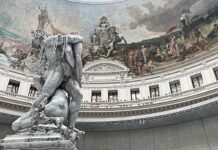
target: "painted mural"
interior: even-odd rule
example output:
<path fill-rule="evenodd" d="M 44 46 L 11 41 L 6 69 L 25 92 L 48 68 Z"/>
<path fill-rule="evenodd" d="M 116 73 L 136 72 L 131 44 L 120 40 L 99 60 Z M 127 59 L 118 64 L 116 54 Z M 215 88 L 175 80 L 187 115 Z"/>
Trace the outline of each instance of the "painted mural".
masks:
<path fill-rule="evenodd" d="M 136 75 L 153 74 L 153 70 L 157 69 L 162 66 L 183 61 L 195 56 L 200 53 L 207 53 L 212 47 L 216 46 L 218 39 L 218 0 L 124 0 L 117 2 L 108 2 L 105 4 L 99 2 L 93 3 L 89 3 L 70 0 L 16 0 L 0 0 L 0 64 L 24 71 L 30 71 L 35 72 L 38 65 L 38 55 L 41 49 L 35 46 L 32 40 L 32 34 L 35 30 L 43 32 L 48 35 L 67 34 L 81 34 L 84 38 L 84 46 L 83 63 L 85 64 L 100 59 L 118 60 L 130 68 L 130 73 Z"/>

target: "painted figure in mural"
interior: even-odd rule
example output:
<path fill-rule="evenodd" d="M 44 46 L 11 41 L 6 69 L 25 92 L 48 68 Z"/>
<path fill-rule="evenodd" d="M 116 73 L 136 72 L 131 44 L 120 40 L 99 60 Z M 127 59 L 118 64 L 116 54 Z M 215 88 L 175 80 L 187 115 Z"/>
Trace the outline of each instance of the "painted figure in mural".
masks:
<path fill-rule="evenodd" d="M 142 74 L 143 72 L 142 68 L 144 64 L 144 58 L 141 51 L 139 50 L 137 50 L 135 57 L 135 62 L 138 69 L 139 74 Z"/>
<path fill-rule="evenodd" d="M 94 45 L 98 45 L 99 40 L 96 32 L 94 32 L 92 36 L 92 40 L 91 41 Z"/>
<path fill-rule="evenodd" d="M 116 30 L 116 27 L 112 26 L 111 27 L 107 17 L 104 16 L 100 18 L 100 22 L 98 26 L 95 30 L 93 34 L 91 36 L 91 46 L 89 49 L 91 60 L 95 60 L 101 57 L 106 58 L 113 56 L 113 54 L 117 53 L 118 44 L 124 41 L 125 45 L 128 44 L 123 36 L 119 36 L 119 34 Z"/>
<path fill-rule="evenodd" d="M 163 62 L 165 58 L 165 57 L 162 51 L 161 47 L 158 47 L 156 50 L 155 60 L 158 62 Z"/>
<path fill-rule="evenodd" d="M 126 46 L 125 46 L 121 48 L 123 59 L 125 65 L 129 67 L 128 56 L 128 50 Z"/>
<path fill-rule="evenodd" d="M 197 49 L 202 50 L 208 50 L 208 42 L 204 36 L 203 37 L 201 30 L 200 32 L 200 27 L 199 26 L 195 28 L 194 28 L 192 32 L 192 34 L 193 38 L 197 41 L 194 43 L 193 44 Z"/>
<path fill-rule="evenodd" d="M 154 67 L 153 62 L 154 61 L 150 60 L 148 62 L 144 64 L 145 72 L 148 73 L 149 73 L 153 74 L 152 70 Z"/>
<path fill-rule="evenodd" d="M 177 46 L 176 48 L 177 40 L 178 40 L 176 36 L 173 36 L 171 40 L 170 47 L 170 55 L 171 53 L 174 57 L 178 54 L 176 53 L 177 51 Z"/>
<path fill-rule="evenodd" d="M 143 44 L 141 47 L 141 51 L 144 59 L 145 64 L 147 62 L 148 52 L 146 48 L 145 48 Z"/>
<path fill-rule="evenodd" d="M 4 44 L 5 43 L 1 42 L 0 47 L 0 54 L 2 54 L 6 55 L 6 51 L 5 53 L 3 46 L 4 48 Z"/>
<path fill-rule="evenodd" d="M 143 44 L 141 47 L 142 48 L 137 48 L 128 52 L 128 59 L 129 67 L 136 71 L 136 74 L 141 75 L 145 73 L 152 73 L 151 69 L 155 68 L 154 67 L 153 62 L 158 60 L 157 59 L 159 58 L 161 62 L 163 57 L 163 59 L 165 58 L 163 54 L 160 49 L 155 47 L 151 45 L 149 48 L 145 48 Z M 150 56 L 153 55 L 154 52 L 155 53 L 157 54 L 152 57 Z M 155 51 L 160 51 L 159 53 Z"/>
<path fill-rule="evenodd" d="M 105 29 L 109 27 L 110 25 L 110 24 L 107 17 L 104 16 L 100 18 L 99 28 L 101 29 Z"/>
<path fill-rule="evenodd" d="M 182 13 L 180 20 L 182 25 L 182 29 L 184 33 L 184 38 L 188 38 L 189 37 L 190 29 L 191 31 L 190 26 L 190 20 L 189 15 L 190 11 L 185 9 L 184 10 L 183 8 Z"/>
<path fill-rule="evenodd" d="M 183 8 L 182 13 L 180 20 L 183 26 L 184 27 L 188 26 L 190 23 L 189 19 L 189 15 L 190 11 L 185 9 L 184 10 Z"/>
<path fill-rule="evenodd" d="M 10 63 L 12 62 L 12 60 L 8 53 L 7 52 L 4 47 L 4 42 L 1 42 L 0 47 L 0 61 Z"/>
<path fill-rule="evenodd" d="M 128 53 L 128 63 L 131 68 L 134 64 L 134 50 L 130 50 Z"/>
<path fill-rule="evenodd" d="M 186 47 L 184 43 L 180 41 L 180 43 L 179 41 L 176 45 L 177 53 L 178 60 L 176 61 L 181 61 L 185 59 L 186 49 Z"/>
<path fill-rule="evenodd" d="M 47 70 L 43 78 L 39 80 L 35 79 L 37 87 L 41 88 L 39 96 L 35 101 L 30 111 L 23 115 L 14 122 L 12 126 L 15 131 L 25 128 L 30 127 L 34 124 L 33 119 L 38 112 L 43 112 L 40 114 L 45 114 L 43 118 L 48 122 L 50 121 L 49 118 L 50 116 L 55 117 L 50 119 L 57 124 L 61 124 L 62 121 L 68 122 L 67 127 L 63 126 L 63 130 L 68 129 L 74 130 L 76 121 L 80 108 L 82 97 L 80 89 L 81 85 L 82 65 L 81 57 L 82 51 L 82 37 L 78 35 L 62 35 L 48 36 L 43 32 L 37 31 L 33 33 L 34 38 L 33 43 L 39 43 L 41 48 L 40 54 L 40 58 L 45 60 L 48 65 Z M 59 103 L 54 102 L 61 97 L 63 99 L 60 105 L 60 100 Z M 64 90 L 68 95 L 67 101 L 63 94 Z M 53 112 L 56 109 L 61 111 L 57 115 L 57 111 Z M 69 106 L 69 111 L 66 118 L 67 111 Z M 60 110 L 59 107 L 63 106 Z"/>
<path fill-rule="evenodd" d="M 100 22 L 98 28 L 96 30 L 97 35 L 99 38 L 99 42 L 101 43 L 99 43 L 101 47 L 103 47 L 109 44 L 110 41 L 108 40 L 111 40 L 109 36 L 108 29 L 109 29 L 109 25 L 110 25 L 107 18 L 104 16 L 100 18 Z"/>
<path fill-rule="evenodd" d="M 202 34 L 202 32 L 201 32 L 199 27 L 197 27 L 193 29 L 192 34 L 195 39 L 196 39 L 196 43 L 197 43 L 201 40 L 199 39 L 204 40 L 205 38 Z"/>
<path fill-rule="evenodd" d="M 47 5 L 44 5 L 40 7 L 39 5 L 40 13 L 38 16 L 38 25 L 37 30 L 41 30 L 44 31 L 46 24 L 50 23 L 49 22 L 49 18 L 48 13 L 46 6 Z"/>
<path fill-rule="evenodd" d="M 208 40 L 216 38 L 218 35 L 218 24 L 214 24 L 212 31 L 208 34 L 207 39 L 210 39 Z"/>

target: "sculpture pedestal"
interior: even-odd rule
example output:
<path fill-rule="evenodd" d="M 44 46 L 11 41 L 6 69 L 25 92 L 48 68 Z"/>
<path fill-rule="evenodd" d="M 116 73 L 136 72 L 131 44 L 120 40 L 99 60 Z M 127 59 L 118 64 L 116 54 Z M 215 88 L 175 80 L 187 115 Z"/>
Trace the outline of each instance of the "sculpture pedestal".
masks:
<path fill-rule="evenodd" d="M 62 134 L 58 133 L 30 133 L 26 134 L 22 133 L 24 134 L 20 134 L 10 135 L 6 136 L 3 140 L 1 140 L 0 146 L 0 150 L 77 150 L 77 149 L 74 142 L 71 141 L 66 139 Z"/>

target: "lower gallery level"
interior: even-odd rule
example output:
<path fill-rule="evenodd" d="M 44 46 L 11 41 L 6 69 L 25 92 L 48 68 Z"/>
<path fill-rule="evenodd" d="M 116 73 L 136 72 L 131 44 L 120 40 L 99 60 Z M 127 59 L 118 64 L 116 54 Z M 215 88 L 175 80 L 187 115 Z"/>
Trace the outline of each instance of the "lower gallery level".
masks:
<path fill-rule="evenodd" d="M 111 132 L 86 132 L 86 135 L 82 138 L 80 140 L 78 144 L 78 149 L 81 150 L 97 150 L 95 149 L 102 150 L 217 150 L 218 144 L 217 142 L 218 138 L 218 132 L 217 128 L 218 120 L 218 115 L 210 117 L 193 121 L 165 126 L 153 128 L 136 130 L 117 131 Z M 10 124 L 0 124 L 0 138 L 4 138 L 7 134 L 12 133 L 10 128 Z"/>

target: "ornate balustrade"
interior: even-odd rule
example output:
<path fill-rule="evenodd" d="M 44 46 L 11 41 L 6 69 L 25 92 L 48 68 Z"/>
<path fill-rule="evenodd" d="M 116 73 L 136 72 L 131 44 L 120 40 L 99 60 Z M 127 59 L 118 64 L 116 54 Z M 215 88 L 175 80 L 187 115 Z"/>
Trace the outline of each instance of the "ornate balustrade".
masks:
<path fill-rule="evenodd" d="M 177 93 L 164 96 L 160 97 L 145 99 L 130 101 L 109 102 L 96 102 L 92 103 L 88 102 L 83 102 L 81 108 L 86 110 L 91 109 L 96 109 L 94 110 L 101 109 L 120 109 L 125 108 L 134 109 L 132 108 L 141 106 L 146 107 L 166 103 L 174 103 L 183 101 L 188 100 L 190 100 L 190 96 L 194 97 L 192 96 L 198 95 L 199 97 L 199 94 L 211 91 L 211 90 L 218 89 L 218 82 L 216 82 L 190 90 Z M 6 102 L 9 103 L 14 103 L 18 105 L 31 106 L 31 105 L 35 98 L 32 97 L 19 95 L 14 93 L 10 93 L 2 91 L 0 91 L 0 101 Z"/>
<path fill-rule="evenodd" d="M 27 96 L 19 95 L 15 93 L 6 92 L 4 91 L 0 91 L 0 101 L 9 103 L 13 103 L 18 105 L 27 106 L 31 106 L 33 101 L 34 101 L 35 98 Z"/>
<path fill-rule="evenodd" d="M 198 94 L 204 93 L 218 88 L 218 82 L 216 82 L 190 90 L 177 93 L 164 96 L 160 97 L 146 99 L 130 101 L 109 102 L 94 102 L 96 103 L 84 102 L 82 104 L 82 108 L 86 109 L 93 108 L 97 109 L 104 108 L 131 108 L 141 106 L 150 106 L 155 104 L 168 103 L 172 102 L 173 103 L 186 100 L 190 100 L 189 97 Z"/>
<path fill-rule="evenodd" d="M 188 100 L 190 100 L 189 97 L 192 96 L 198 95 L 202 93 L 208 92 L 215 89 L 218 89 L 218 82 L 216 82 L 190 90 L 177 93 L 164 96 L 160 97 L 145 99 L 130 101 L 108 102 L 92 102 L 94 103 L 88 102 L 83 102 L 81 108 L 84 109 L 105 109 L 103 108 L 108 109 L 106 108 L 114 109 L 131 108 L 141 106 L 149 106 L 156 105 L 164 103 L 174 103 L 183 101 Z M 4 91 L 0 91 L 0 101 L 6 102 L 9 103 L 14 103 L 20 105 L 31 106 L 31 105 L 35 98 L 32 97 L 19 95 L 15 93 L 9 93 Z"/>

